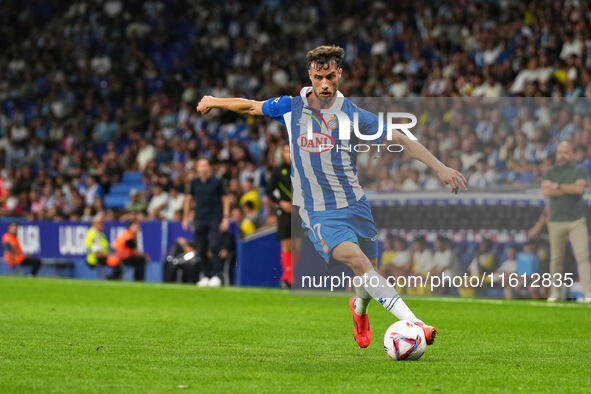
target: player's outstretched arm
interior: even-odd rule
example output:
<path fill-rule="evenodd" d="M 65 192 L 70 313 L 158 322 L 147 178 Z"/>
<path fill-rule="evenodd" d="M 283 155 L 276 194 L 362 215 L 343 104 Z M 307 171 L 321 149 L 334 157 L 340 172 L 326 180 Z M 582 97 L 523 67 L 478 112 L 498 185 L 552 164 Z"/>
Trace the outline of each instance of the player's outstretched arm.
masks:
<path fill-rule="evenodd" d="M 200 113 L 205 114 L 214 108 L 219 108 L 245 115 L 251 115 L 262 116 L 263 114 L 262 109 L 263 101 L 258 101 L 239 98 L 218 98 L 210 96 L 204 96 L 197 105 L 196 110 Z"/>
<path fill-rule="evenodd" d="M 467 191 L 467 182 L 463 174 L 457 170 L 447 167 L 440 161 L 420 143 L 409 138 L 401 133 L 394 133 L 392 137 L 392 141 L 403 146 L 405 151 L 409 153 L 411 157 L 421 161 L 431 168 L 438 176 L 441 181 L 445 184 L 449 184 L 453 193 L 457 193 L 460 187 Z"/>

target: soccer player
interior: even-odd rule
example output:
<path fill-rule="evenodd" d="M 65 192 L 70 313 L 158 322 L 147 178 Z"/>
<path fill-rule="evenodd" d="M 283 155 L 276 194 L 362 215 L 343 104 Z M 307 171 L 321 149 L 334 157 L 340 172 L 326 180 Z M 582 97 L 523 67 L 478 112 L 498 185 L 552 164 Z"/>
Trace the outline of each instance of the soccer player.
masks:
<path fill-rule="evenodd" d="M 195 109 L 204 114 L 214 108 L 220 108 L 247 115 L 264 115 L 283 123 L 287 128 L 292 160 L 293 205 L 300 207 L 299 213 L 308 232 L 308 236 L 327 263 L 332 258 L 349 266 L 360 280 L 355 280 L 357 296 L 350 298 L 349 305 L 353 315 L 355 340 L 360 347 L 365 348 L 370 344 L 371 332 L 367 311 L 369 302 L 373 298 L 398 318 L 416 322 L 424 331 L 427 343 L 432 344 L 437 333 L 435 328 L 424 323 L 414 315 L 392 286 L 376 271 L 377 259 L 377 232 L 367 199 L 359 183 L 354 163 L 354 150 L 348 151 L 352 140 L 341 139 L 334 117 L 326 118 L 330 121 L 307 122 L 308 129 L 300 130 L 300 125 L 305 125 L 306 119 L 302 114 L 329 115 L 339 110 L 353 120 L 358 119 L 359 131 L 365 135 L 374 135 L 379 128 L 378 116 L 359 108 L 337 90 L 342 73 L 341 63 L 344 57 L 344 50 L 336 46 L 320 46 L 308 52 L 307 57 L 308 73 L 312 86 L 303 88 L 298 96 L 283 96 L 263 101 L 257 101 L 235 98 L 216 98 L 208 96 L 203 97 Z M 455 194 L 461 186 L 466 191 L 466 180 L 461 173 L 444 165 L 421 144 L 398 132 L 393 132 L 389 142 L 402 145 L 409 154 L 429 166 L 442 182 L 449 185 Z M 318 132 L 331 136 L 336 145 L 340 144 L 345 149 L 312 149 L 307 144 L 310 125 Z"/>

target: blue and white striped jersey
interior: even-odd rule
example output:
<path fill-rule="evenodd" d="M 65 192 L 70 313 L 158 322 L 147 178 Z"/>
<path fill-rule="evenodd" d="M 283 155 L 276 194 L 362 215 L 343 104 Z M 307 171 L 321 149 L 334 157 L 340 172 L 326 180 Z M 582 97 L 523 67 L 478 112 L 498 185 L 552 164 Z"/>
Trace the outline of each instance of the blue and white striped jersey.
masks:
<path fill-rule="evenodd" d="M 352 147 L 359 142 L 354 133 L 350 133 L 350 139 L 339 139 L 339 118 L 334 115 L 334 111 L 340 111 L 348 117 L 352 126 L 354 119 L 354 114 L 357 113 L 359 132 L 365 135 L 374 135 L 378 130 L 378 117 L 374 114 L 358 107 L 339 92 L 331 108 L 319 110 L 308 106 L 307 95 L 312 92 L 312 87 L 306 87 L 295 97 L 283 96 L 266 100 L 262 108 L 263 114 L 284 124 L 287 128 L 292 162 L 291 174 L 293 191 L 293 204 L 302 207 L 308 211 L 321 211 L 344 208 L 361 199 L 364 193 L 359 183 L 355 166 L 356 151 Z M 370 141 L 361 141 L 368 144 L 378 143 L 386 133 L 384 127 L 380 138 Z"/>

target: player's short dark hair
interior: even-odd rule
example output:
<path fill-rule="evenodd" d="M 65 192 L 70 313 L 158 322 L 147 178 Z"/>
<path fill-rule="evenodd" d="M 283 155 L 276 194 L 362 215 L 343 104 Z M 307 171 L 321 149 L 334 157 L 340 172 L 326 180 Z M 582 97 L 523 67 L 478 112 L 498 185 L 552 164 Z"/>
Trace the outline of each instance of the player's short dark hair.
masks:
<path fill-rule="evenodd" d="M 319 69 L 329 65 L 334 62 L 339 69 L 345 54 L 344 49 L 338 46 L 332 45 L 330 46 L 320 46 L 313 49 L 308 52 L 306 56 L 307 64 L 309 69 L 313 63 L 317 69 Z"/>

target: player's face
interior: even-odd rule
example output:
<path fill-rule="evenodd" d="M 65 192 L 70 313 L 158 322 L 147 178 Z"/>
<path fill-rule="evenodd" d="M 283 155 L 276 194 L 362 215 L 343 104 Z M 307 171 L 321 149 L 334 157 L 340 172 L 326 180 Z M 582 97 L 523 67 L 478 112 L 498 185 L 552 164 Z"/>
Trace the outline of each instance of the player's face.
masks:
<path fill-rule="evenodd" d="M 331 62 L 330 64 L 320 65 L 313 63 L 310 65 L 309 72 L 309 76 L 312 84 L 314 95 L 317 97 L 321 104 L 331 103 L 333 98 L 336 94 L 338 87 L 338 83 L 342 74 L 342 69 L 337 67 L 336 62 Z"/>
<path fill-rule="evenodd" d="M 573 154 L 572 147 L 568 144 L 559 144 L 556 151 L 556 161 L 559 165 L 563 165 L 569 163 L 572 159 Z"/>

